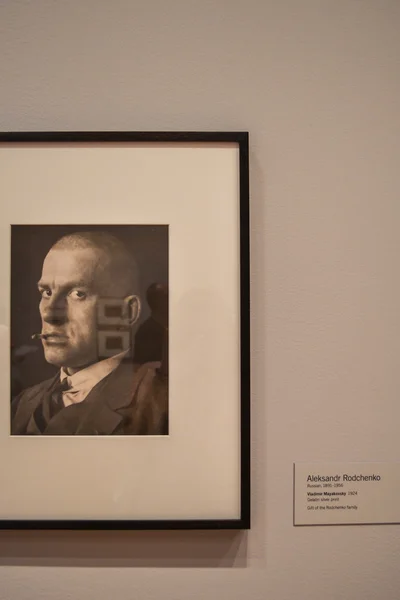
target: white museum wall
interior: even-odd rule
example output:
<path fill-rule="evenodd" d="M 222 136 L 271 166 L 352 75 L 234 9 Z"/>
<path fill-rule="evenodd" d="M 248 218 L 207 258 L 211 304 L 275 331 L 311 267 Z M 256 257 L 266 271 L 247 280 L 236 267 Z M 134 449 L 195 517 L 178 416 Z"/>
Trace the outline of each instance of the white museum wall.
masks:
<path fill-rule="evenodd" d="M 249 130 L 251 138 L 252 426 L 253 527 L 249 533 L 209 532 L 0 532 L 0 600 L 18 600 L 199 599 L 398 600 L 400 593 L 400 525 L 316 527 L 292 527 L 292 465 L 294 461 L 399 461 L 400 305 L 399 251 L 400 61 L 400 3 L 396 0 L 113 0 L 18 0 L 0 2 L 0 130 Z"/>

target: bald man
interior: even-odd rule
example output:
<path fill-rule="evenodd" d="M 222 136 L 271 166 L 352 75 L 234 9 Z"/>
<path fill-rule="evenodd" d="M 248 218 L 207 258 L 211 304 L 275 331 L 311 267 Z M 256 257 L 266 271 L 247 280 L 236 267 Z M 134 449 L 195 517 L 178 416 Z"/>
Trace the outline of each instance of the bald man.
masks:
<path fill-rule="evenodd" d="M 46 361 L 59 369 L 55 377 L 23 391 L 12 403 L 11 433 L 15 435 L 157 435 L 167 434 L 167 418 L 168 402 L 166 371 L 160 363 L 148 363 L 140 366 L 127 359 L 131 348 L 121 350 L 116 343 L 115 349 L 107 352 L 107 359 L 100 356 L 99 308 L 104 301 L 119 304 L 124 313 L 124 323 L 130 327 L 139 316 L 140 301 L 137 295 L 137 270 L 133 258 L 119 240 L 106 232 L 84 232 L 64 236 L 50 250 L 45 259 L 38 287 L 41 299 L 39 306 L 42 323 L 41 339 Z"/>

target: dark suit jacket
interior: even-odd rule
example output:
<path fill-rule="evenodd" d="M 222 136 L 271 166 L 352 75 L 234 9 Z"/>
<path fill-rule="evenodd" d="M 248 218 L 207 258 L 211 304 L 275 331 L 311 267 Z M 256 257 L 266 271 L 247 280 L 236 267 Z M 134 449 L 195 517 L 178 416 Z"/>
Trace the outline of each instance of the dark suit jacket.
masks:
<path fill-rule="evenodd" d="M 158 369 L 158 363 L 148 363 L 141 366 L 123 362 L 117 368 L 95 385 L 83 402 L 71 405 L 64 408 L 48 421 L 46 428 L 41 432 L 35 421 L 34 412 L 40 404 L 45 403 L 60 380 L 59 373 L 53 378 L 25 390 L 13 400 L 12 408 L 11 434 L 16 435 L 107 435 L 164 435 L 168 433 L 168 382 Z"/>

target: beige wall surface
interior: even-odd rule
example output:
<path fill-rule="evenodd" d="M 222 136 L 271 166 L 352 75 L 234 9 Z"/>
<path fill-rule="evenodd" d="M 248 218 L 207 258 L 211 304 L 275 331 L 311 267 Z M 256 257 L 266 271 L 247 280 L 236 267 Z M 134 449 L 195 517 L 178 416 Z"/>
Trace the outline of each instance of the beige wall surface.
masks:
<path fill-rule="evenodd" d="M 400 381 L 399 172 L 400 140 L 400 2 L 396 0 L 35 0 L 0 1 L 0 130 L 249 130 L 251 138 L 252 424 L 253 529 L 248 533 L 208 532 L 91 532 L 0 532 L 0 600 L 216 599 L 277 600 L 398 600 L 400 587 L 400 526 L 292 527 L 292 465 L 294 461 L 399 461 Z"/>

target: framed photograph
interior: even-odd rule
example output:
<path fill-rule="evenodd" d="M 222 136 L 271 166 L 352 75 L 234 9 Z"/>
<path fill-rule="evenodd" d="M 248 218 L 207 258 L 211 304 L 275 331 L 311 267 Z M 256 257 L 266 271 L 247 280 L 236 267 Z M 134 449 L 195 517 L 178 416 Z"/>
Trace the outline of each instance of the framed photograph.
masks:
<path fill-rule="evenodd" d="M 51 132 L 43 133 L 0 133 L 1 267 L 2 274 L 0 348 L 2 366 L 0 420 L 0 529 L 246 529 L 250 527 L 250 342 L 249 319 L 249 187 L 248 134 L 244 132 Z"/>

